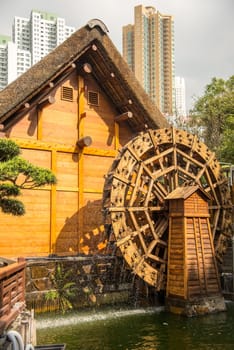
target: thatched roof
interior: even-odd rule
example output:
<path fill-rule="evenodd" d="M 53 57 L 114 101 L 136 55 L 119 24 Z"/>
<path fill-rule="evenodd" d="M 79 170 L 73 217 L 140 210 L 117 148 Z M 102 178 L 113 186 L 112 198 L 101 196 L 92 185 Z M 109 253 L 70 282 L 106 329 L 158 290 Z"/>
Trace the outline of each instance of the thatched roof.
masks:
<path fill-rule="evenodd" d="M 14 122 L 24 110 L 26 104 L 31 106 L 34 101 L 49 93 L 50 89 L 63 78 L 65 74 L 69 74 L 73 69 L 81 70 L 84 63 L 89 63 L 92 68 L 92 74 L 115 105 L 119 113 L 132 112 L 133 116 L 129 121 L 130 125 L 138 130 L 142 130 L 146 125 L 151 128 L 160 128 L 167 127 L 168 123 L 160 111 L 151 100 L 135 77 L 107 34 L 106 26 L 100 20 L 91 20 L 88 24 L 77 31 L 64 42 L 44 58 L 0 92 L 0 122 L 7 127 L 9 120 Z"/>

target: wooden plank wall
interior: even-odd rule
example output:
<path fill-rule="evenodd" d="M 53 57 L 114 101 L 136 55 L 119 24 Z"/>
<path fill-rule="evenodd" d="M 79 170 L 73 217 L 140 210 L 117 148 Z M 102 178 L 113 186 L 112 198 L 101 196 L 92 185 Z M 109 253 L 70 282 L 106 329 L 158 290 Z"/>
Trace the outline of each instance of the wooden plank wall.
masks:
<path fill-rule="evenodd" d="M 102 237 L 104 230 L 101 209 L 102 195 L 104 179 L 117 153 L 118 148 L 126 143 L 135 133 L 126 125 L 117 125 L 114 121 L 114 116 L 118 115 L 115 107 L 105 95 L 100 87 L 90 76 L 83 78 L 73 72 L 63 83 L 55 87 L 51 95 L 55 97 L 55 103 L 44 107 L 43 110 L 32 109 L 8 131 L 7 136 L 17 142 L 22 150 L 22 156 L 37 165 L 52 169 L 57 178 L 57 185 L 49 186 L 42 189 L 24 190 L 21 198 L 26 208 L 26 214 L 22 217 L 15 217 L 0 213 L 1 224 L 0 235 L 0 256 L 12 257 L 23 256 L 43 256 L 53 253 L 62 255 L 82 253 L 89 254 L 101 253 L 104 247 Z M 77 140 L 85 136 L 91 136 L 93 145 L 82 150 L 77 147 Z M 61 89 L 62 85 L 73 89 L 73 101 L 61 100 Z M 99 96 L 99 106 L 89 105 L 87 99 L 88 91 L 96 91 Z"/>
<path fill-rule="evenodd" d="M 206 217 L 209 215 L 208 212 L 208 208 L 207 201 L 202 198 L 197 192 L 194 192 L 189 198 L 188 197 L 184 203 L 184 215 L 194 217 L 192 216 Z"/>
<path fill-rule="evenodd" d="M 183 217 L 170 217 L 169 228 L 170 232 L 169 237 L 168 265 L 167 282 L 167 296 L 171 295 L 175 295 L 184 298 L 186 293 L 184 261 L 185 248 L 184 245 L 184 221 Z"/>
<path fill-rule="evenodd" d="M 186 256 L 188 285 L 188 299 L 200 295 L 208 295 L 217 294 L 219 290 L 218 276 L 213 248 L 213 244 L 211 235 L 209 231 L 209 218 L 187 218 L 187 233 L 186 238 L 187 252 Z"/>
<path fill-rule="evenodd" d="M 186 300 L 192 300 L 197 297 L 216 295 L 220 292 L 219 278 L 216 263 L 212 236 L 210 228 L 208 204 L 198 193 L 195 193 L 185 200 L 180 199 L 171 201 L 170 206 L 169 244 L 167 283 L 167 296 L 182 298 Z M 182 209 L 184 207 L 184 215 Z"/>

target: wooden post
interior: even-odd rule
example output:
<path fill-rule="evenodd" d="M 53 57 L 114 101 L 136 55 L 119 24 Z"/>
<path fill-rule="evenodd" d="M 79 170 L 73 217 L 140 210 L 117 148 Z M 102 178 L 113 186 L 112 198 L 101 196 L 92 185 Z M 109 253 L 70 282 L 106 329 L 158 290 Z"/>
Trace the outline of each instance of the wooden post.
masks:
<path fill-rule="evenodd" d="M 78 190 L 79 188 L 78 197 L 78 243 L 77 252 L 80 253 L 80 232 L 82 232 L 83 228 L 83 214 L 81 210 L 84 204 L 84 193 L 83 195 L 84 187 L 84 182 L 83 178 L 84 172 L 83 168 L 84 158 L 83 152 L 84 148 L 80 148 L 78 158 L 79 158 L 78 165 Z M 78 94 L 79 92 L 78 101 L 78 140 L 84 139 L 84 126 L 85 106 L 85 95 L 84 97 L 85 91 L 84 80 L 80 75 L 78 78 Z"/>
<path fill-rule="evenodd" d="M 169 243 L 167 281 L 166 304 L 167 308 L 170 312 L 182 314 L 190 316 L 226 310 L 224 300 L 221 294 L 219 278 L 216 262 L 212 236 L 210 229 L 208 203 L 208 195 L 201 189 L 197 186 L 189 186 L 187 187 L 178 187 L 168 195 L 166 199 L 169 200 L 169 215 L 170 219 L 169 234 Z"/>
<path fill-rule="evenodd" d="M 55 184 L 52 184 L 51 187 L 51 196 L 50 194 L 51 199 L 50 210 L 51 214 L 50 229 L 50 253 L 55 253 L 55 248 L 57 236 L 56 238 L 56 190 L 57 188 Z M 52 150 L 51 155 L 51 170 L 54 174 L 56 177 L 57 171 L 57 152 L 56 150 Z"/>

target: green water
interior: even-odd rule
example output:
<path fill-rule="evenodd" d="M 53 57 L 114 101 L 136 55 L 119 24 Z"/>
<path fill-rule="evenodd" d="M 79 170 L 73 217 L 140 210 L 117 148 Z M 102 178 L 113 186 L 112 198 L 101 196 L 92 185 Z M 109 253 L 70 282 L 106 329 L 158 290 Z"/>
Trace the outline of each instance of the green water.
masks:
<path fill-rule="evenodd" d="M 86 313 L 72 314 L 61 317 L 40 318 L 37 322 L 37 336 L 38 344 L 57 344 L 66 343 L 66 350 L 117 350 L 121 349 L 128 350 L 189 350 L 198 349 L 205 350 L 210 349 L 234 350 L 234 303 L 227 303 L 227 312 L 210 315 L 194 318 L 187 318 L 167 313 L 158 309 L 110 310 Z"/>

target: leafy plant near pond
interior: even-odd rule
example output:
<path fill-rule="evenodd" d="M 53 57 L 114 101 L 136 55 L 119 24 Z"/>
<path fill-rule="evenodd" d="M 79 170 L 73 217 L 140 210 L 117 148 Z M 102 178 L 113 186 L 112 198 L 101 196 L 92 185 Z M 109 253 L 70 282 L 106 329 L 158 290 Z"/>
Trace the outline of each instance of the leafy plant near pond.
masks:
<path fill-rule="evenodd" d="M 68 310 L 73 308 L 72 301 L 71 301 L 73 297 L 74 297 L 76 293 L 75 282 L 70 281 L 71 276 L 72 274 L 72 270 L 65 270 L 62 264 L 58 263 L 55 268 L 55 272 L 50 275 L 51 282 L 54 289 L 47 292 L 45 296 L 47 302 L 50 301 L 57 305 L 59 312 L 60 310 L 63 314 L 64 313 Z"/>

